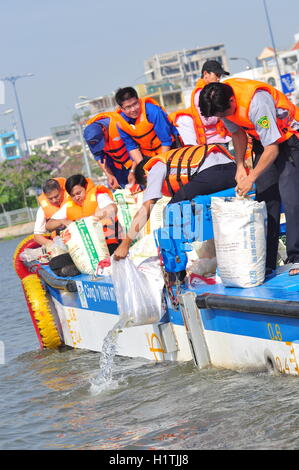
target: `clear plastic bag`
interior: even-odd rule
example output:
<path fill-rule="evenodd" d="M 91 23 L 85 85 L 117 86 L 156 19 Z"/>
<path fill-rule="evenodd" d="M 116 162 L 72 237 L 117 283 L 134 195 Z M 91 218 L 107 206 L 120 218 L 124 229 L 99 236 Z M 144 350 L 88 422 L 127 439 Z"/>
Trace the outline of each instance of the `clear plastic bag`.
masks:
<path fill-rule="evenodd" d="M 53 259 L 55 257 L 68 252 L 68 248 L 64 243 L 61 237 L 57 236 L 53 239 L 53 241 L 52 243 L 47 245 L 46 250 L 49 257 L 49 259 Z"/>
<path fill-rule="evenodd" d="M 121 319 L 124 319 L 126 327 L 133 326 L 156 323 L 160 321 L 162 311 L 161 300 L 154 291 L 155 287 L 151 288 L 151 282 L 144 273 L 138 270 L 131 259 L 127 258 L 117 261 L 112 256 L 112 278 L 118 307 Z"/>
<path fill-rule="evenodd" d="M 21 260 L 26 263 L 29 263 L 33 261 L 36 261 L 42 264 L 48 264 L 50 259 L 45 247 L 39 247 L 34 249 L 26 248 L 20 255 Z"/>

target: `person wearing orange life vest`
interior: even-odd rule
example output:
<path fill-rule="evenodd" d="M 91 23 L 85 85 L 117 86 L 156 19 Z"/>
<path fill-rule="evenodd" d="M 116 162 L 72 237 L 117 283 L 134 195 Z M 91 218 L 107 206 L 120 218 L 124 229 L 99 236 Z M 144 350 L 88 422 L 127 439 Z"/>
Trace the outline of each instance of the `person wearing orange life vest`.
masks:
<path fill-rule="evenodd" d="M 38 197 L 39 207 L 37 212 L 35 224 L 34 229 L 34 239 L 39 245 L 51 246 L 52 240 L 44 236 L 45 233 L 47 233 L 46 226 L 46 222 L 52 217 L 54 213 L 58 211 L 67 200 L 69 196 L 65 190 L 65 186 L 66 178 L 50 178 L 44 183 L 42 188 L 43 190 L 42 194 Z M 62 224 L 56 228 L 64 228 L 66 227 Z"/>
<path fill-rule="evenodd" d="M 227 80 L 222 83 L 214 83 L 206 86 L 200 96 L 199 102 L 202 113 L 206 116 L 216 116 L 221 117 L 231 133 L 235 150 L 237 167 L 236 177 L 238 194 L 245 196 L 256 183 L 257 201 L 266 201 L 268 217 L 267 250 L 266 266 L 268 274 L 276 268 L 280 221 L 280 207 L 283 202 L 286 219 L 286 238 L 289 275 L 299 274 L 299 166 L 299 109 L 281 92 L 267 83 L 237 78 Z M 252 138 L 253 152 L 255 156 L 253 169 L 248 175 L 244 167 L 244 155 L 247 144 L 247 134 Z"/>
<path fill-rule="evenodd" d="M 137 164 L 144 159 L 146 160 L 155 155 L 167 151 L 172 147 L 180 145 L 178 142 L 178 133 L 176 129 L 169 120 L 166 112 L 153 98 L 139 98 L 135 89 L 131 87 L 126 87 L 117 91 L 115 95 L 115 99 L 120 108 L 117 111 L 120 117 L 120 122 L 117 124 L 119 129 L 119 135 L 124 142 L 129 153 L 133 161 L 133 165 L 130 171 L 129 179 L 129 183 L 135 184 L 134 171 Z"/>
<path fill-rule="evenodd" d="M 130 246 L 137 234 L 149 219 L 151 211 L 154 205 L 163 195 L 172 197 L 169 204 L 185 200 L 191 200 L 198 195 L 205 195 L 227 189 L 235 186 L 235 174 L 236 170 L 234 159 L 225 147 L 220 145 L 208 145 L 204 146 L 188 146 L 177 149 L 173 149 L 149 159 L 146 163 L 140 162 L 137 166 L 135 171 L 137 183 L 146 187 L 143 196 L 143 205 L 135 216 L 126 236 L 114 253 L 114 259 L 119 260 L 127 256 Z"/>
<path fill-rule="evenodd" d="M 88 120 L 83 134 L 91 152 L 96 161 L 107 177 L 109 187 L 115 190 L 119 187 L 124 187 L 128 182 L 128 178 L 129 172 L 132 167 L 132 161 L 124 143 L 121 139 L 118 132 L 117 123 L 120 117 L 118 113 L 114 112 L 104 112 L 99 114 Z"/>
<path fill-rule="evenodd" d="M 177 129 L 185 145 L 200 145 L 218 143 L 226 146 L 231 140 L 229 134 L 223 123 L 219 118 L 215 117 L 206 118 L 201 114 L 198 103 L 200 93 L 207 84 L 220 81 L 221 77 L 225 75 L 229 75 L 229 72 L 225 71 L 220 63 L 215 60 L 208 60 L 203 64 L 201 72 L 201 78 L 197 81 L 196 85 L 191 94 L 191 103 L 189 108 L 180 110 L 170 114 L 170 118 Z"/>
<path fill-rule="evenodd" d="M 59 211 L 55 213 L 47 223 L 46 227 L 50 230 L 55 230 L 57 225 L 63 220 L 64 225 L 68 225 L 78 219 L 94 215 L 96 219 L 102 222 L 106 241 L 110 254 L 112 254 L 119 243 L 118 235 L 119 227 L 117 219 L 117 207 L 112 198 L 112 194 L 110 190 L 104 186 L 95 186 L 93 182 L 89 178 L 85 178 L 82 174 L 73 175 L 67 179 L 65 187 L 70 199 L 63 205 Z"/>

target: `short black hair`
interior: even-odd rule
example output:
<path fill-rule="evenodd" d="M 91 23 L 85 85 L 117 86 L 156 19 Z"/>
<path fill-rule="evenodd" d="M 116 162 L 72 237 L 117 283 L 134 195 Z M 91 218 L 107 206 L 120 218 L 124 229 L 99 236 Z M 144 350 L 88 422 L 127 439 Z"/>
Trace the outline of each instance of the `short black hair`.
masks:
<path fill-rule="evenodd" d="M 78 185 L 86 189 L 88 182 L 85 177 L 81 174 L 77 174 L 69 177 L 66 182 L 65 187 L 66 190 L 71 196 L 71 192 L 74 187 Z"/>
<path fill-rule="evenodd" d="M 145 160 L 140 161 L 135 168 L 135 177 L 136 183 L 142 186 L 146 186 L 146 184 L 147 180 L 145 171 L 143 167 L 146 162 Z"/>
<path fill-rule="evenodd" d="M 54 190 L 56 190 L 60 191 L 61 189 L 60 185 L 59 185 L 58 181 L 52 178 L 51 178 L 47 180 L 45 180 L 47 181 L 43 184 L 42 189 L 44 193 L 45 194 L 47 195 L 48 194 Z"/>
<path fill-rule="evenodd" d="M 199 107 L 202 115 L 207 117 L 215 116 L 218 112 L 222 113 L 226 111 L 230 106 L 230 98 L 234 95 L 232 87 L 230 85 L 223 83 L 215 82 L 206 85 L 202 90 L 199 96 Z"/>
<path fill-rule="evenodd" d="M 132 87 L 127 87 L 123 88 L 119 88 L 116 93 L 115 95 L 115 99 L 118 105 L 121 107 L 123 102 L 132 98 L 137 98 L 138 100 L 138 95 L 136 90 Z"/>

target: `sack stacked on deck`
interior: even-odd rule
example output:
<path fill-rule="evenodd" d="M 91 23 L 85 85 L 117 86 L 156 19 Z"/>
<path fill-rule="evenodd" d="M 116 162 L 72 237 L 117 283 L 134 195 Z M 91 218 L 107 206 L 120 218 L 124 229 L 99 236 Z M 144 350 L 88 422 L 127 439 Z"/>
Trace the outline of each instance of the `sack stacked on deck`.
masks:
<path fill-rule="evenodd" d="M 131 193 L 130 190 L 125 188 L 126 189 L 119 189 L 113 192 L 113 198 L 117 204 L 118 210 L 117 214 L 119 222 L 123 229 L 126 234 L 130 227 L 134 217 L 137 212 L 142 205 L 143 199 L 143 192 L 141 192 L 134 194 Z"/>
<path fill-rule="evenodd" d="M 69 253 L 74 263 L 80 272 L 86 274 L 95 274 L 100 261 L 110 257 L 104 234 L 102 224 L 95 221 L 93 216 L 83 218 L 71 223 L 62 233 L 62 237 L 69 250 Z"/>
<path fill-rule="evenodd" d="M 114 200 L 116 201 L 118 208 L 118 220 L 126 233 L 130 227 L 134 217 L 138 210 L 142 207 L 143 201 L 143 192 L 139 192 L 133 195 L 128 188 L 116 190 L 113 194 Z M 149 219 L 143 228 L 139 233 L 138 238 L 139 239 L 146 235 L 153 233 L 154 229 L 160 228 L 163 224 L 163 212 L 165 207 L 171 198 L 164 196 L 157 201 L 153 208 Z"/>
<path fill-rule="evenodd" d="M 166 206 L 170 200 L 172 198 L 164 196 L 158 200 L 155 204 L 151 212 L 149 220 L 147 222 L 141 231 L 142 236 L 153 234 L 154 230 L 155 230 L 163 226 L 163 213 Z"/>
<path fill-rule="evenodd" d="M 154 240 L 153 231 L 163 226 L 163 211 L 170 199 L 170 197 L 163 197 L 157 201 L 152 210 L 149 219 L 145 225 L 140 231 L 130 250 L 130 255 L 136 264 L 140 264 L 145 259 L 153 256 L 157 256 L 157 248 Z M 138 210 L 142 207 L 143 199 L 143 192 L 132 194 L 129 189 L 121 189 L 114 192 L 113 196 L 118 206 L 118 220 L 126 233 L 130 227 L 134 217 Z"/>
<path fill-rule="evenodd" d="M 266 248 L 267 214 L 265 202 L 258 202 L 248 198 L 241 199 L 237 198 L 229 198 L 211 197 L 211 203 L 213 226 L 218 270 L 223 284 L 232 287 L 253 287 L 263 283 L 265 276 Z"/>

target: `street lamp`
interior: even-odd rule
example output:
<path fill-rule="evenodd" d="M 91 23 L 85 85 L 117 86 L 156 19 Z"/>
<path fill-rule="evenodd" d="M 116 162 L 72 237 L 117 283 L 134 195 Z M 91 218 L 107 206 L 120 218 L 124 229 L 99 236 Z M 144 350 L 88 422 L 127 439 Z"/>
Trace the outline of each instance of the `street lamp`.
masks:
<path fill-rule="evenodd" d="M 86 149 L 86 144 L 84 139 L 83 134 L 81 123 L 80 121 L 77 122 L 79 133 L 79 135 L 81 143 L 83 154 L 84 165 L 87 176 L 87 177 L 91 178 L 92 175 L 88 157 Z M 75 108 L 78 109 L 83 108 L 87 106 L 86 103 L 79 103 L 75 105 Z M 79 99 L 84 100 L 88 100 L 88 97 L 84 96 L 79 96 Z"/>
<path fill-rule="evenodd" d="M 155 71 L 152 69 L 150 69 L 146 71 L 141 75 L 135 78 L 135 81 L 134 79 L 133 84 L 135 84 L 137 80 L 138 80 L 144 76 L 151 74 L 151 73 Z"/>
<path fill-rule="evenodd" d="M 246 68 L 247 70 L 251 70 L 251 74 L 253 79 L 254 79 L 254 76 L 253 67 L 251 63 L 247 58 L 243 57 L 230 57 L 229 60 L 242 60 L 246 62 L 247 64 Z"/>
<path fill-rule="evenodd" d="M 31 77 L 35 74 L 29 73 L 21 75 L 13 76 L 12 76 L 1 78 L 0 80 L 9 82 L 12 84 L 14 92 L 18 110 L 21 125 L 26 149 L 26 156 L 30 155 L 29 147 L 26 135 L 24 123 L 21 110 L 20 104 L 17 93 L 16 86 L 16 81 L 19 79 L 29 77 Z"/>
<path fill-rule="evenodd" d="M 14 131 L 16 131 L 16 124 L 14 116 L 14 109 L 10 108 L 6 110 L 2 113 L 1 112 L 1 116 L 5 116 L 11 114 L 12 114 L 12 126 Z"/>
<path fill-rule="evenodd" d="M 230 57 L 229 60 L 242 60 L 246 61 L 248 65 L 247 64 L 247 69 L 251 69 L 253 68 L 250 62 L 247 58 L 241 57 Z"/>

